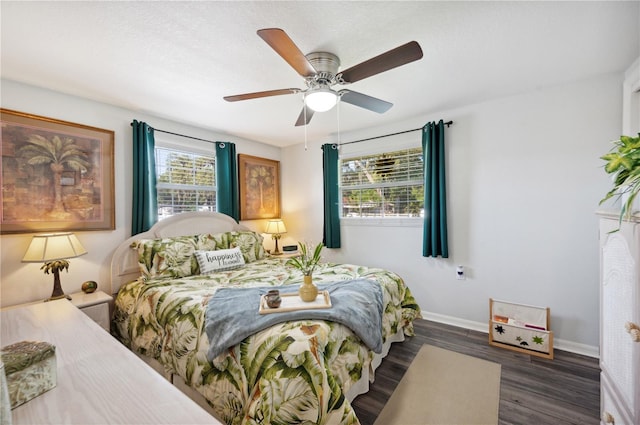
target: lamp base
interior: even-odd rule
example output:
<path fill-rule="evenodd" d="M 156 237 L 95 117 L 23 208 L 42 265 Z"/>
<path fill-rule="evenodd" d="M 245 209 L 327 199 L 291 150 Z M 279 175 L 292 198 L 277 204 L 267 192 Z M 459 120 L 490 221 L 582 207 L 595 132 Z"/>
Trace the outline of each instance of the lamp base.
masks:
<path fill-rule="evenodd" d="M 59 273 L 62 268 L 68 268 L 68 262 L 61 260 L 65 262 L 61 265 L 56 265 L 56 262 L 47 263 L 44 265 L 50 267 L 44 271 L 46 272 L 50 269 L 52 270 L 54 277 L 54 287 L 51 296 L 44 301 L 49 301 L 56 300 L 64 298 L 71 300 L 72 298 L 65 294 L 61 286 L 60 277 Z M 53 263 L 53 267 L 49 266 Z"/>
<path fill-rule="evenodd" d="M 282 253 L 279 249 L 278 244 L 278 242 L 281 237 L 281 235 L 279 234 L 275 234 L 271 237 L 275 240 L 275 250 L 270 254 L 273 255 L 282 255 Z"/>
<path fill-rule="evenodd" d="M 68 295 L 64 294 L 63 295 L 53 296 L 44 300 L 44 302 L 52 301 L 67 298 L 65 299 L 72 300 L 72 297 Z"/>

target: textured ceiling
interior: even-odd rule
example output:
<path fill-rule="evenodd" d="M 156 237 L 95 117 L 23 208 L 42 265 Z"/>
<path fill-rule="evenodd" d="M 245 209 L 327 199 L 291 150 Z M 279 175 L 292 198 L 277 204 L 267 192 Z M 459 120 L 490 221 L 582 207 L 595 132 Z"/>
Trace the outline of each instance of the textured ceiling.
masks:
<path fill-rule="evenodd" d="M 302 94 L 296 94 L 230 103 L 223 100 L 224 95 L 293 87 L 304 88 L 304 80 L 255 33 L 257 29 L 275 27 L 284 29 L 304 54 L 323 49 L 339 56 L 344 69 L 412 40 L 419 42 L 425 54 L 423 59 L 352 84 L 348 88 L 394 103 L 392 109 L 382 115 L 346 104 L 340 106 L 339 124 L 341 132 L 392 123 L 447 109 L 612 72 L 623 72 L 640 54 L 640 2 L 389 2 L 265 2 L 98 2 L 1 2 L 1 77 L 38 86 L 278 146 L 285 146 L 303 141 L 305 129 L 293 126 L 302 107 Z M 316 113 L 307 130 L 309 139 L 327 140 L 338 128 L 336 109 L 325 113 Z"/>

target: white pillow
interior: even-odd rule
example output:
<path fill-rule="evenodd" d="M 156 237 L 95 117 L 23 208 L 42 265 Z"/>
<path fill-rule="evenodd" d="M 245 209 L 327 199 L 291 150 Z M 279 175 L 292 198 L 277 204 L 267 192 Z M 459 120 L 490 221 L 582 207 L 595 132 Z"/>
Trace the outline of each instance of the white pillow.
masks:
<path fill-rule="evenodd" d="M 200 274 L 208 274 L 217 271 L 232 270 L 240 267 L 245 264 L 244 258 L 239 247 L 212 251 L 201 251 L 199 250 L 194 252 L 200 268 Z"/>

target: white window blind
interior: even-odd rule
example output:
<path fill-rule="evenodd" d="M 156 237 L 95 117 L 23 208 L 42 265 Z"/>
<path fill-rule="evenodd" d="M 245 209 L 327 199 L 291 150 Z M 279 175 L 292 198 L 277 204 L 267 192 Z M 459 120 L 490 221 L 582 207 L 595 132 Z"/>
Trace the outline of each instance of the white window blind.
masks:
<path fill-rule="evenodd" d="M 158 218 L 162 219 L 182 212 L 195 211 L 216 211 L 215 154 L 208 154 L 166 147 L 156 146 L 155 151 L 157 186 Z"/>
<path fill-rule="evenodd" d="M 423 188 L 423 157 L 421 148 L 409 148 L 396 151 L 346 157 L 340 160 L 341 168 L 340 185 L 343 217 L 376 217 L 380 218 L 419 217 L 423 214 L 424 197 Z"/>

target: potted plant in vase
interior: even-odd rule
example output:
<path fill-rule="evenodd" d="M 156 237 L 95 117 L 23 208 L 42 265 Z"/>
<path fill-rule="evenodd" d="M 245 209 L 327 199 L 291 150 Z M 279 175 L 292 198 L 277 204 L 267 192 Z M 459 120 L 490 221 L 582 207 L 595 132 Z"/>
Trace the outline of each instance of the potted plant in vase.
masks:
<path fill-rule="evenodd" d="M 322 243 L 318 243 L 314 248 L 310 245 L 299 242 L 300 251 L 300 255 L 289 259 L 286 263 L 287 266 L 293 267 L 301 271 L 303 275 L 303 283 L 300 287 L 299 291 L 299 295 L 302 300 L 306 302 L 310 302 L 316 299 L 318 292 L 316 285 L 312 281 L 312 275 L 321 259 L 321 253 L 324 246 Z"/>
<path fill-rule="evenodd" d="M 637 137 L 621 136 L 619 140 L 613 142 L 614 146 L 610 152 L 600 158 L 606 161 L 605 170 L 608 174 L 614 174 L 614 183 L 613 187 L 600 202 L 600 205 L 611 198 L 615 196 L 621 197 L 621 201 L 620 222 L 624 217 L 629 218 L 633 212 L 633 203 L 640 191 L 640 132 Z"/>

